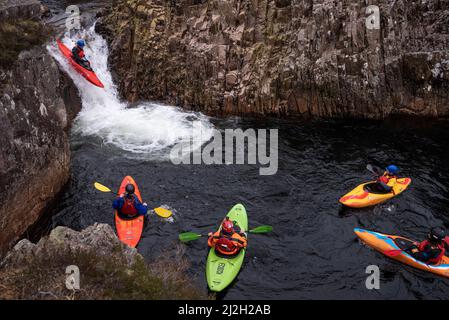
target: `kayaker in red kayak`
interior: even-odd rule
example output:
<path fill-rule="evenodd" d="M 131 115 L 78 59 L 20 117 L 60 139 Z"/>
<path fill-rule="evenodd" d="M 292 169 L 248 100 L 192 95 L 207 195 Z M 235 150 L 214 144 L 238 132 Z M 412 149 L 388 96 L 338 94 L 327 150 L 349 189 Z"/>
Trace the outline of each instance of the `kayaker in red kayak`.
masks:
<path fill-rule="evenodd" d="M 83 67 L 88 70 L 92 70 L 90 66 L 90 62 L 86 59 L 84 51 L 85 44 L 85 40 L 79 39 L 81 40 L 77 40 L 75 47 L 72 50 L 72 56 L 73 60 Z"/>
<path fill-rule="evenodd" d="M 394 190 L 393 188 L 397 181 L 397 177 L 396 175 L 399 171 L 398 167 L 394 165 L 389 165 L 383 175 L 381 176 L 377 179 L 377 183 L 376 185 L 380 192 L 384 192 L 387 193 L 393 192 L 394 194 Z"/>
<path fill-rule="evenodd" d="M 237 254 L 241 249 L 247 247 L 247 241 L 245 233 L 241 232 L 241 229 L 236 230 L 232 221 L 231 222 L 227 216 L 222 224 L 221 230 L 214 233 L 211 232 L 207 235 L 209 236 L 208 243 L 209 247 L 214 247 L 218 253 L 228 256 L 232 256 Z"/>
<path fill-rule="evenodd" d="M 117 210 L 121 215 L 131 218 L 140 215 L 146 215 L 148 212 L 147 203 L 141 203 L 138 198 L 134 193 L 135 189 L 134 185 L 129 184 L 125 188 L 126 192 L 115 199 L 113 203 L 113 208 Z"/>
<path fill-rule="evenodd" d="M 437 227 L 431 229 L 428 235 L 428 239 L 423 241 L 417 245 L 417 247 L 412 249 L 411 252 L 415 259 L 419 260 L 428 264 L 435 265 L 440 263 L 443 258 L 445 253 L 449 246 L 445 239 L 446 235 L 445 231 L 441 228 Z"/>

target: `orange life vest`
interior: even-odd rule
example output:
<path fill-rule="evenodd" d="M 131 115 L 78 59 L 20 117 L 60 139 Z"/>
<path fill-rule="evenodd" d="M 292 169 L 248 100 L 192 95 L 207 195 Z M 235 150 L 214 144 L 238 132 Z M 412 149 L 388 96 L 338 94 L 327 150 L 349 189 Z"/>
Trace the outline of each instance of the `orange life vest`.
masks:
<path fill-rule="evenodd" d="M 241 248 L 246 247 L 246 243 L 247 243 L 246 239 L 237 233 L 233 233 L 232 235 L 219 234 L 221 233 L 217 231 L 216 233 L 209 238 L 208 243 L 210 247 L 214 247 L 218 252 L 224 255 L 229 255 L 229 256 L 237 254 Z"/>

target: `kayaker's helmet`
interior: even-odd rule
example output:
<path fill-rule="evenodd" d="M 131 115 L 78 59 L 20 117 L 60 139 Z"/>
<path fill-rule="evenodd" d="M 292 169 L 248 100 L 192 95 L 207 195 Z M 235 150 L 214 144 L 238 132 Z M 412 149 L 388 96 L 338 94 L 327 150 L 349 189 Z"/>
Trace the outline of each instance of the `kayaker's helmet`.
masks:
<path fill-rule="evenodd" d="M 223 221 L 222 225 L 222 229 L 225 234 L 230 234 L 232 233 L 234 228 L 234 224 L 230 221 L 228 217 Z"/>
<path fill-rule="evenodd" d="M 134 194 L 135 190 L 135 188 L 133 184 L 127 184 L 125 188 L 127 194 L 130 195 Z"/>
<path fill-rule="evenodd" d="M 428 235 L 428 239 L 432 242 L 440 242 L 444 240 L 446 236 L 445 230 L 439 227 L 437 227 L 431 229 Z"/>
<path fill-rule="evenodd" d="M 399 169 L 397 166 L 393 165 L 389 165 L 386 169 L 387 172 L 391 174 L 395 174 L 398 173 Z"/>
<path fill-rule="evenodd" d="M 85 44 L 85 41 L 81 39 L 79 40 L 77 40 L 76 45 L 81 48 L 84 48 Z"/>

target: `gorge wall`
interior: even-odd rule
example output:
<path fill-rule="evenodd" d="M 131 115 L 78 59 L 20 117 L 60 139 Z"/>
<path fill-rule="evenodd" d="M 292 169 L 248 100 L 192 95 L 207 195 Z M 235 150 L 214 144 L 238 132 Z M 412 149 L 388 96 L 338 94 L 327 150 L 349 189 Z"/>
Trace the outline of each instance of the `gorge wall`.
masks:
<path fill-rule="evenodd" d="M 108 37 L 111 50 L 110 63 L 116 74 L 121 93 L 129 100 L 150 99 L 162 100 L 213 114 L 252 114 L 284 116 L 294 114 L 316 115 L 326 117 L 345 117 L 382 118 L 392 114 L 411 114 L 436 117 L 449 116 L 449 1 L 382 0 L 372 1 L 343 0 L 339 1 L 327 0 L 114 0 L 112 5 L 103 12 L 97 30 Z M 370 14 L 367 10 L 368 5 L 376 5 L 380 10 L 380 25 L 378 29 L 367 28 Z"/>
<path fill-rule="evenodd" d="M 39 17 L 47 10 L 36 0 L 7 0 L 0 2 L 0 34 L 2 46 L 0 76 L 0 191 L 2 198 L 0 205 L 0 253 L 4 253 L 41 215 L 48 204 L 69 180 L 70 155 L 68 131 L 71 121 L 82 106 L 77 90 L 70 78 L 61 72 L 56 63 L 46 50 L 44 42 L 50 38 Z"/>

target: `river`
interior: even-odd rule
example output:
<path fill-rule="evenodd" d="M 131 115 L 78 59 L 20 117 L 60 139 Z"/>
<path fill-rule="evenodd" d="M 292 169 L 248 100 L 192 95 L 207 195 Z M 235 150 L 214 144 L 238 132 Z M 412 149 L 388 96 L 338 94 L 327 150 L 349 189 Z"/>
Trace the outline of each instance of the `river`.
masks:
<path fill-rule="evenodd" d="M 449 150 L 449 127 L 447 122 L 416 119 L 390 119 L 386 121 L 324 120 L 225 118 L 215 118 L 152 102 L 142 102 L 130 105 L 120 99 L 107 66 L 108 50 L 105 40 L 89 27 L 82 33 L 88 44 L 86 53 L 99 77 L 105 84 L 105 90 L 92 86 L 69 67 L 52 43 L 47 48 L 76 83 L 82 98 L 83 108 L 73 126 L 71 136 L 72 158 L 72 178 L 52 214 L 47 228 L 63 225 L 79 230 L 98 222 L 113 225 L 112 196 L 98 192 L 92 185 L 95 180 L 116 190 L 125 175 L 132 175 L 140 187 L 144 200 L 154 207 L 164 205 L 174 210 L 173 219 L 164 220 L 153 214 L 149 217 L 137 250 L 149 261 L 174 251 L 178 244 L 177 235 L 184 231 L 207 233 L 216 229 L 219 222 L 235 203 L 244 203 L 248 213 L 250 228 L 264 224 L 272 225 L 275 230 L 268 235 L 249 235 L 249 245 L 244 265 L 235 283 L 218 298 L 231 299 L 400 299 L 446 298 L 449 285 L 445 279 L 399 264 L 360 244 L 352 229 L 359 227 L 422 240 L 431 226 L 449 225 Z M 279 171 L 273 176 L 260 176 L 258 165 L 173 165 L 168 158 L 169 149 L 177 142 L 192 138 L 199 146 L 210 138 L 214 128 L 220 130 L 232 128 L 270 128 L 279 130 Z M 359 184 L 373 178 L 365 168 L 368 163 L 380 165 L 397 164 L 401 169 L 401 175 L 411 177 L 413 182 L 406 192 L 384 204 L 364 209 L 345 209 L 337 202 L 340 197 Z M 205 264 L 208 250 L 205 238 L 185 245 L 185 255 L 191 263 L 189 270 L 193 280 L 206 291 Z M 379 290 L 367 290 L 365 268 L 370 265 L 378 265 L 381 271 L 381 286 Z M 193 121 L 201 126 L 202 135 L 197 137 L 192 129 Z"/>

